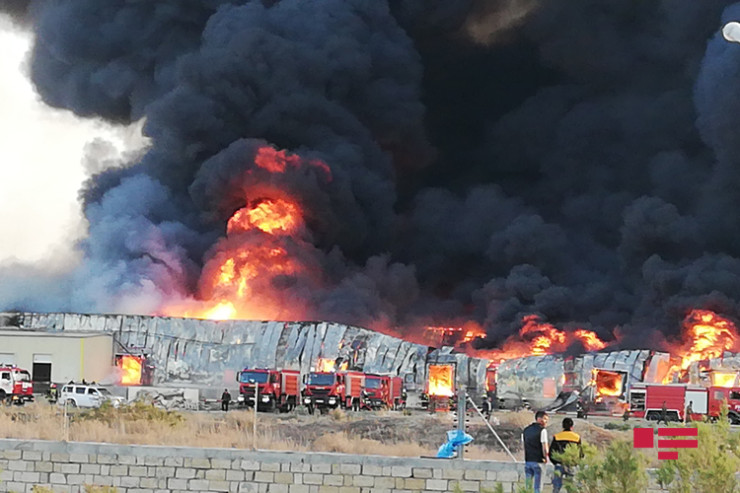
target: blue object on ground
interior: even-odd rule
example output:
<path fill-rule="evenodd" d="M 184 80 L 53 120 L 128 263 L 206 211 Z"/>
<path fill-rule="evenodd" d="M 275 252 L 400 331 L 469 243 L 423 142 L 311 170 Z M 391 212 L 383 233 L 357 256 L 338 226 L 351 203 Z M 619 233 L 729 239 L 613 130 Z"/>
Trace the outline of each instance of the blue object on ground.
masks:
<path fill-rule="evenodd" d="M 439 458 L 451 458 L 454 456 L 455 448 L 469 443 L 473 441 L 473 437 L 463 431 L 455 429 L 457 430 L 451 430 L 447 432 L 447 442 L 439 447 L 436 457 Z"/>

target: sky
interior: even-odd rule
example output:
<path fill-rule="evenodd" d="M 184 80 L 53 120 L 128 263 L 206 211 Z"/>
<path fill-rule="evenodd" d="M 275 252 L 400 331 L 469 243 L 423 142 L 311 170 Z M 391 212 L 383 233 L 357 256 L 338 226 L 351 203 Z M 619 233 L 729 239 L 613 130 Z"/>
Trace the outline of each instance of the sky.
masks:
<path fill-rule="evenodd" d="M 85 164 L 86 149 L 95 142 L 113 156 L 141 144 L 137 140 L 140 126 L 125 127 L 112 125 L 96 119 L 82 119 L 74 116 L 71 111 L 51 108 L 41 101 L 28 78 L 26 60 L 31 44 L 31 34 L 12 23 L 8 16 L 0 14 L 0 108 L 0 181 L 2 188 L 0 195 L 0 210 L 2 214 L 2 240 L 0 244 L 0 263 L 9 261 L 34 262 L 50 260 L 52 265 L 61 264 L 52 260 L 74 257 L 74 242 L 83 235 L 86 228 L 77 197 L 83 182 L 89 174 Z"/>

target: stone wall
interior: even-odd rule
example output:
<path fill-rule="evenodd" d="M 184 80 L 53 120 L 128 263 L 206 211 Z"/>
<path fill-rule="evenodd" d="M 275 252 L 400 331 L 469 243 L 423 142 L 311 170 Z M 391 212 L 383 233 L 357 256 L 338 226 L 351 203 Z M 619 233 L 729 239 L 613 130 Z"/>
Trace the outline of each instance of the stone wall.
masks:
<path fill-rule="evenodd" d="M 418 492 L 435 493 L 453 491 L 457 485 L 463 491 L 480 491 L 494 488 L 501 482 L 505 492 L 513 491 L 517 483 L 523 480 L 523 465 L 496 461 L 465 461 L 338 454 L 167 447 L 15 440 L 0 440 L 0 491 L 31 492 L 33 485 L 43 485 L 57 492 L 74 493 L 84 491 L 84 485 L 115 486 L 120 493 L 201 492 L 268 493 L 407 493 Z M 543 491 L 552 491 L 548 485 Z"/>

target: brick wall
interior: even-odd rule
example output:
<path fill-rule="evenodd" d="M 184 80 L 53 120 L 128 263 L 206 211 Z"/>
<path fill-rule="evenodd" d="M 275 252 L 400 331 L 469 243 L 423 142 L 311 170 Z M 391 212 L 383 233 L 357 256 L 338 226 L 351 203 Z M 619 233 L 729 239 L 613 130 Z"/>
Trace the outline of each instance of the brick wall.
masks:
<path fill-rule="evenodd" d="M 73 493 L 84 491 L 84 485 L 114 486 L 122 493 L 194 492 L 275 493 L 399 493 L 452 491 L 458 484 L 463 491 L 479 491 L 483 488 L 492 489 L 500 482 L 506 492 L 512 491 L 516 483 L 523 480 L 523 465 L 492 461 L 463 461 L 335 454 L 144 446 L 16 440 L 0 440 L 0 491 L 30 492 L 33 485 L 44 485 L 58 492 Z M 548 485 L 543 491 L 551 491 Z"/>

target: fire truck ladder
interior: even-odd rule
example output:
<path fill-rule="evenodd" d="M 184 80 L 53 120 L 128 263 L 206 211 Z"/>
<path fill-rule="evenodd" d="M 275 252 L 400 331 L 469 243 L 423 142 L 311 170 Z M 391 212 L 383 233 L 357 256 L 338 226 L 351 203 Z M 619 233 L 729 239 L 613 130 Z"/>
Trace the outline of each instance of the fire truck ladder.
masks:
<path fill-rule="evenodd" d="M 484 416 L 480 410 L 470 396 L 467 396 L 467 400 L 471 408 L 475 410 L 482 420 L 487 426 L 488 428 L 495 437 L 506 452 L 511 458 L 515 462 L 519 462 L 513 455 L 492 426 Z"/>

